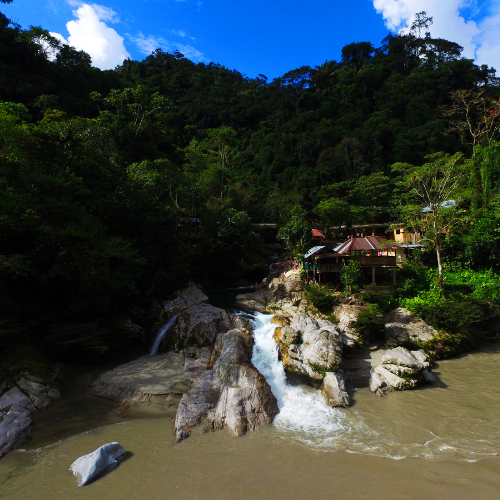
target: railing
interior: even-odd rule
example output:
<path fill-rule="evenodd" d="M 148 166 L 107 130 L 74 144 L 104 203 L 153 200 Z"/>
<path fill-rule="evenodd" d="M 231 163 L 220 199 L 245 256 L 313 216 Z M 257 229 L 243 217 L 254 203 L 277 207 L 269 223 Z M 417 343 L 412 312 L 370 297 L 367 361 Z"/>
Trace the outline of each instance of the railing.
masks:
<path fill-rule="evenodd" d="M 351 260 L 357 262 L 360 266 L 373 267 L 392 267 L 396 266 L 396 256 L 365 256 L 363 257 L 351 257 Z"/>
<path fill-rule="evenodd" d="M 318 271 L 321 272 L 340 272 L 340 270 L 342 266 L 338 264 L 334 263 L 336 264 L 322 264 L 318 266 Z"/>

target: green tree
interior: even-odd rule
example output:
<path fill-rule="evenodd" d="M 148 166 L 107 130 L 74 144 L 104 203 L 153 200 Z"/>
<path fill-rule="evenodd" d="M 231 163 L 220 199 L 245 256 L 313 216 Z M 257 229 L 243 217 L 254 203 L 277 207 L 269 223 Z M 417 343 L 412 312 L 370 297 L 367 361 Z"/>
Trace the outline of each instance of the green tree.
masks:
<path fill-rule="evenodd" d="M 310 247 L 312 236 L 312 226 L 306 219 L 306 211 L 300 207 L 295 206 L 290 213 L 289 220 L 278 232 L 277 238 L 285 240 L 286 245 L 290 253 L 294 253 L 296 249 L 299 253 L 304 253 Z"/>
<path fill-rule="evenodd" d="M 443 274 L 443 265 L 441 253 L 442 236 L 449 233 L 459 214 L 458 197 L 463 189 L 463 183 L 468 169 L 460 152 L 452 156 L 442 153 L 436 153 L 426 157 L 429 161 L 420 167 L 403 163 L 397 163 L 393 165 L 393 170 L 401 174 L 403 178 L 403 182 L 410 190 L 406 201 L 413 202 L 403 207 L 400 211 L 401 219 L 409 226 L 419 228 L 424 232 L 424 238 L 420 241 L 429 241 L 433 246 L 436 252 L 439 277 L 439 285 L 442 286 Z"/>
<path fill-rule="evenodd" d="M 360 265 L 356 262 L 351 260 L 346 264 L 342 266 L 340 274 L 341 281 L 346 289 L 348 288 L 351 295 L 353 292 L 353 287 L 360 284 L 363 274 Z"/>

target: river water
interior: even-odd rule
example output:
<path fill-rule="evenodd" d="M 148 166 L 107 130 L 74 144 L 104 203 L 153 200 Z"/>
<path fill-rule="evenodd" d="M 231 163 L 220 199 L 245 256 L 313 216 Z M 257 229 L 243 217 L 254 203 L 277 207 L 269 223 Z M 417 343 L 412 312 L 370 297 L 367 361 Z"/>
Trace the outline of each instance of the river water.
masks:
<path fill-rule="evenodd" d="M 441 361 L 434 369 L 440 384 L 404 392 L 394 392 L 385 398 L 377 398 L 364 386 L 355 391 L 353 407 L 346 409 L 330 409 L 324 402 L 320 393 L 309 387 L 287 383 L 272 336 L 274 328 L 268 316 L 257 314 L 254 321 L 255 331 L 254 363 L 265 376 L 278 400 L 280 412 L 272 426 L 237 439 L 231 437 L 224 431 L 208 434 L 195 433 L 182 443 L 173 445 L 173 418 L 146 418 L 114 423 L 43 447 L 38 447 L 36 438 L 25 449 L 14 452 L 0 460 L 0 499 L 152 499 L 307 499 L 319 497 L 350 499 L 492 499 L 500 497 L 500 384 L 500 344 L 490 344 L 477 351 L 456 359 Z M 110 474 L 81 489 L 68 469 L 74 459 L 109 441 L 119 441 L 129 452 L 129 458 Z"/>

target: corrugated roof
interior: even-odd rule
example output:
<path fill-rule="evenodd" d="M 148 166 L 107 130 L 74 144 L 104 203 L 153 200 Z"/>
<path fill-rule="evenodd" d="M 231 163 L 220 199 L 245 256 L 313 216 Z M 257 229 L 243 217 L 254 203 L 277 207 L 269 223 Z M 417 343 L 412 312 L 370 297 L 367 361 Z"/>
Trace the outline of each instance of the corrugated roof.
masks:
<path fill-rule="evenodd" d="M 383 244 L 386 240 L 379 236 L 371 236 L 367 237 L 354 237 L 350 239 L 333 250 L 337 252 L 345 254 L 355 251 L 366 251 L 378 249 L 378 245 Z"/>
<path fill-rule="evenodd" d="M 316 229 L 312 229 L 312 233 L 313 237 L 320 237 L 325 238 L 325 234 L 324 236 L 320 231 Z"/>
<path fill-rule="evenodd" d="M 310 248 L 306 254 L 305 253 L 304 258 L 307 258 L 312 255 L 325 248 L 325 246 L 316 246 L 311 248 Z"/>

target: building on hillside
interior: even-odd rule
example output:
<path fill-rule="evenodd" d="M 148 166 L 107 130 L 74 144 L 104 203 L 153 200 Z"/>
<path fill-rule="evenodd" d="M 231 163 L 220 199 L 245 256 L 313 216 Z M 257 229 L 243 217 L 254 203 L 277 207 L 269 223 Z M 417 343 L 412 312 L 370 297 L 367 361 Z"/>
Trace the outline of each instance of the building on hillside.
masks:
<path fill-rule="evenodd" d="M 398 245 L 418 245 L 422 237 L 420 232 L 413 228 L 405 228 L 402 224 L 393 229 L 390 234 L 390 239 L 394 240 Z"/>
<path fill-rule="evenodd" d="M 371 223 L 373 224 L 355 225 L 351 226 L 351 237 L 357 237 L 376 236 L 387 237 L 387 233 L 391 224 L 389 223 Z"/>
<path fill-rule="evenodd" d="M 312 229 L 312 238 L 314 242 L 318 242 L 319 243 L 323 242 L 326 238 L 327 237 L 323 234 L 317 229 Z"/>
<path fill-rule="evenodd" d="M 397 245 L 387 243 L 387 240 L 379 236 L 369 236 L 367 237 L 355 237 L 348 240 L 334 249 L 335 252 L 349 256 L 349 260 L 353 260 L 359 264 L 364 274 L 365 279 L 365 283 L 371 283 L 372 288 L 376 290 L 378 286 L 388 287 L 393 292 L 396 285 L 396 266 L 402 264 L 406 258 L 405 250 Z"/>

